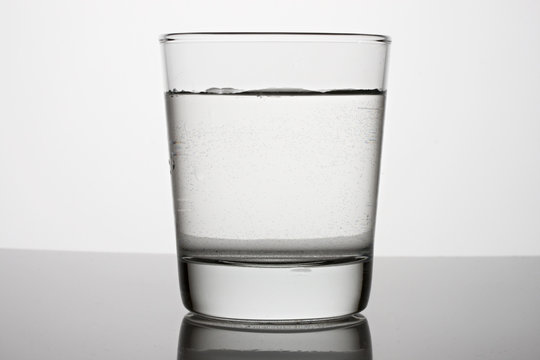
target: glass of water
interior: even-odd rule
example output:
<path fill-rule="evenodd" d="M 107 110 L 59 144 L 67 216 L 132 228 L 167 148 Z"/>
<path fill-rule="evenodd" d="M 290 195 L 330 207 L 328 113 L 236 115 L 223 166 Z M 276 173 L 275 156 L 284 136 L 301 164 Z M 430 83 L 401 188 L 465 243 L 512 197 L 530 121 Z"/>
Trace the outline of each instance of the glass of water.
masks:
<path fill-rule="evenodd" d="M 366 307 L 370 289 L 380 157 L 386 89 L 385 84 L 389 38 L 379 35 L 301 33 L 186 33 L 164 35 L 161 39 L 166 71 L 165 93 L 181 291 L 184 304 L 189 310 L 211 317 L 268 321 L 297 321 L 340 317 L 361 311 Z"/>

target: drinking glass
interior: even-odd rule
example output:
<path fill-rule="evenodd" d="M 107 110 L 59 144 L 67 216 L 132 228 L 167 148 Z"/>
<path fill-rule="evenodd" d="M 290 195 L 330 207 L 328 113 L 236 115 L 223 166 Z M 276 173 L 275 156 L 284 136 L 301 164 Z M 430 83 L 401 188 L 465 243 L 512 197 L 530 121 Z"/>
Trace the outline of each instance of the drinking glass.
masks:
<path fill-rule="evenodd" d="M 178 33 L 161 36 L 166 78 L 165 93 L 181 293 L 184 304 L 189 310 L 211 317 L 270 321 L 336 318 L 358 312 L 366 308 L 370 287 L 381 146 L 386 90 L 385 83 L 389 38 L 381 35 L 301 33 Z"/>

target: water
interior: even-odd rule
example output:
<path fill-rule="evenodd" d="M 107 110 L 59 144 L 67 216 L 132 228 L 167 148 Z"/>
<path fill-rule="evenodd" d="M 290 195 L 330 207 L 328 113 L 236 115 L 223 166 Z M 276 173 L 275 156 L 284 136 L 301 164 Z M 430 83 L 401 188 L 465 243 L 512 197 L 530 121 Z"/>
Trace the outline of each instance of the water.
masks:
<path fill-rule="evenodd" d="M 374 90 L 363 91 L 307 92 L 295 89 L 237 92 L 232 89 L 211 89 L 205 93 L 168 92 L 166 96 L 168 116 L 173 188 L 176 216 L 176 230 L 184 287 L 184 302 L 191 303 L 196 299 L 201 313 L 209 314 L 220 303 L 201 305 L 208 296 L 224 297 L 222 292 L 214 294 L 212 288 L 218 285 L 215 280 L 219 276 L 221 285 L 241 292 L 242 284 L 231 284 L 229 279 L 216 275 L 227 273 L 233 279 L 249 280 L 254 268 L 264 269 L 250 288 L 257 287 L 257 283 L 281 283 L 280 292 L 290 292 L 295 286 L 316 297 L 321 277 L 342 283 L 333 291 L 360 292 L 370 284 L 364 273 L 369 273 L 372 250 L 385 94 Z M 195 296 L 188 283 L 196 278 L 198 290 L 205 288 L 204 293 Z M 288 281 L 291 271 L 304 275 L 302 282 Z M 239 307 L 224 317 L 242 317 L 242 303 Z M 354 308 L 355 304 L 343 303 L 340 310 Z M 343 281 L 342 276 L 354 277 L 357 281 Z M 279 318 L 278 313 L 286 310 L 280 308 L 272 316 Z M 331 311 L 324 316 L 338 316 Z M 349 294 L 358 303 L 359 297 Z M 213 315 L 223 314 L 223 308 Z"/>

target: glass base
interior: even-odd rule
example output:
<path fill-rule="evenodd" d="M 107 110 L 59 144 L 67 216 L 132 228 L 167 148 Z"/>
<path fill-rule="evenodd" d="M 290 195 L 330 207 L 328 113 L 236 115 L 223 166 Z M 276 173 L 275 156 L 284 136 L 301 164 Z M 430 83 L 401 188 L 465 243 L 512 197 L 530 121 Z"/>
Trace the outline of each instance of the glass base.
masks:
<path fill-rule="evenodd" d="M 357 313 L 365 308 L 368 300 L 371 280 L 372 260 L 366 257 L 335 260 L 313 260 L 300 262 L 270 263 L 247 262 L 184 258 L 180 259 L 180 279 L 183 302 L 188 310 L 207 316 L 219 318 L 264 321 L 296 321 L 335 318 Z"/>

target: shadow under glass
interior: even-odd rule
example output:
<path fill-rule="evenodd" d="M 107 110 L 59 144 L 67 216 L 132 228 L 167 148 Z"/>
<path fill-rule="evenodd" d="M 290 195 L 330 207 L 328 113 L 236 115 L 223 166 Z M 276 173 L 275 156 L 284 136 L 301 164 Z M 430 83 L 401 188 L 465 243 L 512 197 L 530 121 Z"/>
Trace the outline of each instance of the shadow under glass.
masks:
<path fill-rule="evenodd" d="M 367 319 L 360 315 L 352 316 L 332 321 L 305 323 L 300 325 L 291 323 L 275 324 L 264 324 L 245 322 L 215 320 L 193 314 L 189 314 L 184 317 L 180 332 L 178 351 L 178 360 L 230 360 L 234 359 L 281 360 L 372 360 L 371 338 Z"/>

